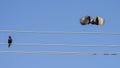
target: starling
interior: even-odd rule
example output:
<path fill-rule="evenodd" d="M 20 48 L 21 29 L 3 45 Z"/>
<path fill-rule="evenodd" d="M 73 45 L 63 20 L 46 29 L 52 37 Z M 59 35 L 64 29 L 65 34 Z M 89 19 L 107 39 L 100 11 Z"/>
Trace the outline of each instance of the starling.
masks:
<path fill-rule="evenodd" d="M 8 41 L 8 45 L 9 49 L 12 43 L 12 39 L 11 36 L 9 36 Z"/>

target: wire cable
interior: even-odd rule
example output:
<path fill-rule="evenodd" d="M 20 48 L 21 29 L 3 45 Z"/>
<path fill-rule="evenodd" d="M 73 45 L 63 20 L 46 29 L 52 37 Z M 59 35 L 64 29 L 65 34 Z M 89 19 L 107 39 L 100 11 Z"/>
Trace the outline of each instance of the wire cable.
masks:
<path fill-rule="evenodd" d="M 50 51 L 0 51 L 0 53 L 10 53 L 23 54 L 74 54 L 78 55 L 82 54 L 81 55 L 85 54 L 88 55 L 86 54 L 90 55 L 88 54 L 95 55 L 120 55 L 120 52 L 64 52 Z"/>
<path fill-rule="evenodd" d="M 85 47 L 120 47 L 120 45 L 106 44 L 98 44 L 100 45 L 96 44 L 85 44 L 87 45 L 83 44 L 40 44 L 26 43 L 15 43 L 11 45 L 14 46 L 72 46 Z M 0 45 L 8 45 L 8 43 L 0 43 Z"/>
<path fill-rule="evenodd" d="M 32 33 L 45 34 L 105 34 L 116 35 L 120 35 L 120 32 L 55 32 L 43 31 L 29 31 L 17 30 L 0 30 L 0 32 L 7 32 L 20 33 Z"/>

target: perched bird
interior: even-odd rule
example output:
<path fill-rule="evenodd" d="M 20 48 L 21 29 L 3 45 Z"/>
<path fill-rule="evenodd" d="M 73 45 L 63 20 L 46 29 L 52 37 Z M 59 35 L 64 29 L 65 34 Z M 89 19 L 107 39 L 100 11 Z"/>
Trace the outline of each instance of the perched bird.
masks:
<path fill-rule="evenodd" d="M 9 49 L 12 43 L 12 39 L 11 36 L 9 36 L 8 41 L 8 45 Z"/>

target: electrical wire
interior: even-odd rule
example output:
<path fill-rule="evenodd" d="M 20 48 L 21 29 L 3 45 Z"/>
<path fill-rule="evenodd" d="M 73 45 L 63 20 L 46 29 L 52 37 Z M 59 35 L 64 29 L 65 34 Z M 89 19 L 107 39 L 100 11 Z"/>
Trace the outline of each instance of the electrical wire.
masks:
<path fill-rule="evenodd" d="M 88 55 L 86 54 L 90 55 L 88 54 L 95 55 L 120 55 L 120 52 L 64 52 L 50 51 L 0 51 L 1 55 L 3 53 L 10 53 L 23 54 L 74 54 L 78 55 L 82 54 L 81 55 L 85 54 Z"/>
<path fill-rule="evenodd" d="M 85 44 L 87 45 L 83 44 L 40 44 L 26 43 L 15 43 L 11 45 L 14 46 L 72 46 L 85 47 L 120 47 L 120 45 L 108 44 L 98 44 L 100 45 L 96 44 Z M 8 45 L 8 43 L 0 43 L 0 45 Z"/>
<path fill-rule="evenodd" d="M 32 33 L 45 34 L 105 34 L 116 35 L 120 35 L 120 32 L 55 32 L 43 31 L 30 31 L 18 30 L 0 30 L 0 32 L 7 32 L 20 33 Z"/>

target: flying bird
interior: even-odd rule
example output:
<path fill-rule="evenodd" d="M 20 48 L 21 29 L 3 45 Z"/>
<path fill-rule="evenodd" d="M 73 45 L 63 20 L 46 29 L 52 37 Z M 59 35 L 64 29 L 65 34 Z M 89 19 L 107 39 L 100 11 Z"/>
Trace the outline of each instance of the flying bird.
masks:
<path fill-rule="evenodd" d="M 9 49 L 12 43 L 12 39 L 11 36 L 9 36 L 8 41 L 8 45 Z"/>
<path fill-rule="evenodd" d="M 90 24 L 103 26 L 104 24 L 104 19 L 102 17 L 98 16 L 95 18 L 90 17 L 92 16 L 85 16 L 81 18 L 80 17 L 80 22 L 83 26 L 84 25 Z"/>

